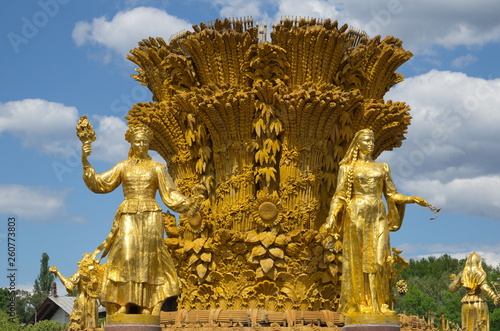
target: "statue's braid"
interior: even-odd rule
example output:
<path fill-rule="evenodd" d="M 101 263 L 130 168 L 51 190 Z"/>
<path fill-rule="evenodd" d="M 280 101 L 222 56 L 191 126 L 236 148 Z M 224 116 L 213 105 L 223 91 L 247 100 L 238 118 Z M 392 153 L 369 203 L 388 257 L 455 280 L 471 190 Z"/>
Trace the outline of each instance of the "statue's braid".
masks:
<path fill-rule="evenodd" d="M 353 185 L 354 179 L 354 170 L 356 162 L 357 161 L 359 148 L 356 146 L 354 151 L 353 156 L 350 162 L 347 179 L 347 183 L 346 202 L 350 202 L 352 194 Z"/>

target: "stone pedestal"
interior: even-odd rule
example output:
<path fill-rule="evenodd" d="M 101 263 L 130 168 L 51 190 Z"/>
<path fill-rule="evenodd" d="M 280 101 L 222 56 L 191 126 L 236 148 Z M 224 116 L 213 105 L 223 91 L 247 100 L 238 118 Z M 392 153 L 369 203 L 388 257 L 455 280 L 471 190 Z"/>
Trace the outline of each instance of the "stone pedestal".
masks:
<path fill-rule="evenodd" d="M 345 326 L 341 329 L 344 331 L 400 331 L 399 319 L 396 314 L 384 315 L 351 314 L 345 316 Z"/>
<path fill-rule="evenodd" d="M 106 324 L 103 331 L 161 331 L 162 329 L 160 325 L 160 316 L 156 315 L 130 314 L 117 314 L 106 317 Z"/>

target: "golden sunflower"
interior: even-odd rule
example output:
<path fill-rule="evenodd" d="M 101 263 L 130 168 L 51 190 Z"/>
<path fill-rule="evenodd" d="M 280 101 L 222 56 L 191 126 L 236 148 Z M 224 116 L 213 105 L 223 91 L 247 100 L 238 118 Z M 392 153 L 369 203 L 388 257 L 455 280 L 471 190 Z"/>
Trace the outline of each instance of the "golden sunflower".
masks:
<path fill-rule="evenodd" d="M 265 227 L 269 227 L 273 226 L 277 224 L 281 221 L 283 212 L 281 203 L 279 198 L 271 195 L 267 195 L 256 199 L 253 204 L 252 211 L 253 218 L 256 223 Z"/>

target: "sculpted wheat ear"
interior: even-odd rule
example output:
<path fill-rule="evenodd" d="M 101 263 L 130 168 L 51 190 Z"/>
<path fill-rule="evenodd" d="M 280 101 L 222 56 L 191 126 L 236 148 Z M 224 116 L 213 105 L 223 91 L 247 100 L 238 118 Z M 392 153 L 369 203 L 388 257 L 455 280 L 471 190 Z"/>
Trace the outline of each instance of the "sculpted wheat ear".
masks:
<path fill-rule="evenodd" d="M 81 116 L 78 122 L 76 129 L 76 133 L 80 140 L 83 144 L 90 144 L 96 140 L 96 137 L 95 132 L 92 126 L 85 115 L 84 115 L 82 116 Z"/>

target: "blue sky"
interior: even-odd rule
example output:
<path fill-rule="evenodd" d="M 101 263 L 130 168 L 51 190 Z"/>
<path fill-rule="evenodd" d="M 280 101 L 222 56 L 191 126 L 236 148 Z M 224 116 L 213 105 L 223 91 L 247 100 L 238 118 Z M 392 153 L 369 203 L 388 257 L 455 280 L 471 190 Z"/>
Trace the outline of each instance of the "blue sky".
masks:
<path fill-rule="evenodd" d="M 65 276 L 73 273 L 82 254 L 93 251 L 108 233 L 114 213 L 122 199 L 121 190 L 105 195 L 96 195 L 86 188 L 81 178 L 80 144 L 75 134 L 75 125 L 80 115 L 87 115 L 96 129 L 98 137 L 90 161 L 100 173 L 127 156 L 128 147 L 123 138 L 126 127 L 124 116 L 133 103 L 150 101 L 151 93 L 131 78 L 136 67 L 124 57 L 140 40 L 151 36 L 168 38 L 173 34 L 197 24 L 218 18 L 252 16 L 255 22 L 277 22 L 281 16 L 330 18 L 366 31 L 371 37 L 393 35 L 403 40 L 405 48 L 413 52 L 415 56 L 398 70 L 406 79 L 387 93 L 386 98 L 408 103 L 412 109 L 412 124 L 402 147 L 382 155 L 380 159 L 390 164 L 396 184 L 401 192 L 424 197 L 442 209 L 438 220 L 429 220 L 433 215 L 426 209 L 410 206 L 401 230 L 392 234 L 392 245 L 402 250 L 406 259 L 447 253 L 460 259 L 473 251 L 480 253 L 489 264 L 500 264 L 500 165 L 500 64 L 500 2 L 493 0 L 464 1 L 400 0 L 345 1 L 323 0 L 249 0 L 123 1 L 20 0 L 3 2 L 0 11 L 0 69 L 1 75 L 0 104 L 0 242 L 1 274 L 7 271 L 6 237 L 8 216 L 17 218 L 17 282 L 19 288 L 30 289 L 38 273 L 42 251 L 49 254 L 51 264 L 56 264 Z M 7 286 L 6 277 L 0 277 L 0 286 Z"/>

